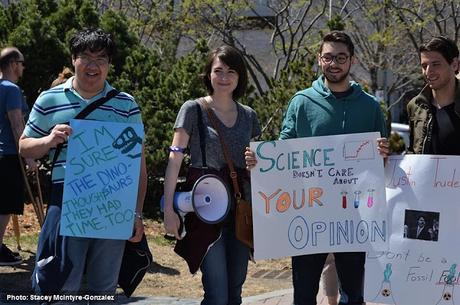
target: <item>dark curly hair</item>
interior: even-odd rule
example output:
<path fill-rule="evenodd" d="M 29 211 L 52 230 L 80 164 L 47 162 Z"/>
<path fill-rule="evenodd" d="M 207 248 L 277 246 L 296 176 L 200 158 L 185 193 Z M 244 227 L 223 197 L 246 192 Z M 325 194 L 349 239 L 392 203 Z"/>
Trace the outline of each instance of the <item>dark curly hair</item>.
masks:
<path fill-rule="evenodd" d="M 115 44 L 111 34 L 106 33 L 101 29 L 88 28 L 80 31 L 75 34 L 70 40 L 70 50 L 73 58 L 87 50 L 91 52 L 98 52 L 104 50 L 111 61 L 111 59 L 115 52 Z"/>

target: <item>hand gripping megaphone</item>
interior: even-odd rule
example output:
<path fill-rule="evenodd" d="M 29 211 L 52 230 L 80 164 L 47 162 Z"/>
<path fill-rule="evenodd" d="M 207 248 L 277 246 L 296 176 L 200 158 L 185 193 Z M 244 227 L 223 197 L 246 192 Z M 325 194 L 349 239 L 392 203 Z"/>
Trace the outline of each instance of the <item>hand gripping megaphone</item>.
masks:
<path fill-rule="evenodd" d="M 226 185 L 221 178 L 213 174 L 207 174 L 200 177 L 195 183 L 191 191 L 189 192 L 177 192 L 174 194 L 173 205 L 174 209 L 181 217 L 190 212 L 195 212 L 195 213 L 199 219 L 206 223 L 213 224 L 223 221 L 227 215 L 230 209 L 230 204 L 231 200 L 230 193 Z M 162 212 L 164 209 L 164 196 L 162 196 L 160 204 Z"/>

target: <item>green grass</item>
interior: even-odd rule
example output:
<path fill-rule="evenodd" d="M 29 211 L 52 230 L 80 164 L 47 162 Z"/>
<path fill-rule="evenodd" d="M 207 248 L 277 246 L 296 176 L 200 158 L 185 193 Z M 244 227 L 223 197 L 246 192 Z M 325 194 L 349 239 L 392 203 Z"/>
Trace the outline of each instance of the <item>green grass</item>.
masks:
<path fill-rule="evenodd" d="M 21 233 L 20 239 L 20 243 L 22 251 L 31 252 L 35 253 L 37 248 L 38 240 L 38 232 L 36 233 L 26 235 L 22 234 Z M 8 245 L 12 250 L 16 250 L 17 245 L 15 237 L 10 235 L 5 235 L 4 238 L 4 243 Z"/>
<path fill-rule="evenodd" d="M 34 234 L 22 235 L 20 237 L 20 242 L 21 246 L 24 251 L 31 251 L 35 252 L 38 242 L 38 233 L 32 233 Z M 147 237 L 149 244 L 153 245 L 153 244 L 161 246 L 174 246 L 175 241 L 171 241 L 164 238 L 163 235 L 147 235 Z M 8 245 L 11 249 L 16 248 L 16 239 L 13 235 L 9 235 L 4 237 L 4 243 Z"/>
<path fill-rule="evenodd" d="M 174 246 L 175 242 L 176 241 L 171 241 L 166 239 L 162 236 L 157 235 L 155 236 L 147 236 L 147 238 L 150 244 L 153 243 L 160 246 Z"/>

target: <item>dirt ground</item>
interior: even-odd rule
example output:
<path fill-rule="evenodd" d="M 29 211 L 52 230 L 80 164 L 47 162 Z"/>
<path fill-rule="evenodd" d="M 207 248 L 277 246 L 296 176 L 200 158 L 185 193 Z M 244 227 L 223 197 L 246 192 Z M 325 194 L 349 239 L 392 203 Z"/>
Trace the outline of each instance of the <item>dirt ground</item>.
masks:
<path fill-rule="evenodd" d="M 186 263 L 177 255 L 173 251 L 174 244 L 163 238 L 164 232 L 162 224 L 152 220 L 146 220 L 146 233 L 148 237 L 150 247 L 154 257 L 154 262 L 134 295 L 145 296 L 165 296 L 187 298 L 198 298 L 202 296 L 201 274 L 191 275 L 188 270 Z M 27 205 L 24 216 L 19 217 L 21 236 L 20 242 L 22 250 L 20 252 L 25 262 L 18 267 L 0 267 L 0 290 L 21 292 L 29 291 L 31 271 L 34 265 L 37 238 L 39 227 L 31 205 Z M 249 263 L 248 276 L 243 288 L 243 296 L 250 296 L 291 287 L 291 268 L 290 259 L 280 259 L 278 260 L 262 260 L 255 263 Z M 11 249 L 16 249 L 16 242 L 12 228 L 10 223 L 5 238 L 5 242 Z"/>

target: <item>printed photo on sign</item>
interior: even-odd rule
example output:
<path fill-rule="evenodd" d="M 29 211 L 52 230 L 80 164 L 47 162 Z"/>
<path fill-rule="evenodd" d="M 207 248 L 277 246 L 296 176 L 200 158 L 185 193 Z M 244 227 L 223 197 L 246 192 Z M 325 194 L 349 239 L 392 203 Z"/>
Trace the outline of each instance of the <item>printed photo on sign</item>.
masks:
<path fill-rule="evenodd" d="M 437 212 L 420 211 L 414 210 L 405 210 L 404 229 L 404 238 L 417 239 L 431 241 L 437 241 L 439 233 L 439 213 Z"/>

